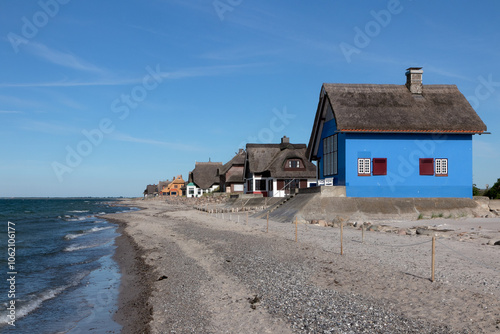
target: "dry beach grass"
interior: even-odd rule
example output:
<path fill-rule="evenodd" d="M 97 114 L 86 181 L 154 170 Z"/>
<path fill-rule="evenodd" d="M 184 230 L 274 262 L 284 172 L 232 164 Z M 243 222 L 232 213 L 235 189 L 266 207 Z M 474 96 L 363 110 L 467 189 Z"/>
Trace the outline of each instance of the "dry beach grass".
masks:
<path fill-rule="evenodd" d="M 340 229 L 310 225 L 298 225 L 298 242 L 295 242 L 295 225 L 270 221 L 268 234 L 265 219 L 250 218 L 246 224 L 246 214 L 209 215 L 186 206 L 159 201 L 129 201 L 129 205 L 143 207 L 142 211 L 112 215 L 114 220 L 121 224 L 123 233 L 131 238 L 119 241 L 116 258 L 121 265 L 123 275 L 119 309 L 116 317 L 124 326 L 124 333 L 148 332 L 155 333 L 456 333 L 500 333 L 500 246 L 487 245 L 487 240 L 500 240 L 500 220 L 496 218 L 479 221 L 473 219 L 400 222 L 382 222 L 405 228 L 416 225 L 445 224 L 447 229 L 456 229 L 436 241 L 436 281 L 430 282 L 431 245 L 429 236 L 401 235 L 394 233 L 366 232 L 362 243 L 360 230 L 345 227 L 343 243 L 344 255 L 340 256 Z M 484 234 L 476 234 L 479 224 Z"/>

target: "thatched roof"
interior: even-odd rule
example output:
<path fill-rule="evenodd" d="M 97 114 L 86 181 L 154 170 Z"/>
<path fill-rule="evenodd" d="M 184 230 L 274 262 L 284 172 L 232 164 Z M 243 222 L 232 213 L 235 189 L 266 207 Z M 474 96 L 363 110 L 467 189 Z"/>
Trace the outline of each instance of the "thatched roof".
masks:
<path fill-rule="evenodd" d="M 323 88 L 332 108 L 337 125 L 338 131 L 351 132 L 423 132 L 446 133 L 481 133 L 486 131 L 486 126 L 468 102 L 455 85 L 423 85 L 422 94 L 412 94 L 405 85 L 344 84 L 323 84 Z"/>
<path fill-rule="evenodd" d="M 244 170 L 242 169 L 238 171 L 229 175 L 226 179 L 226 183 L 244 183 Z"/>
<path fill-rule="evenodd" d="M 156 185 L 152 184 L 154 185 L 147 185 L 147 186 L 143 193 L 147 195 L 152 195 L 156 193 L 157 191 L 158 193 L 158 189 L 157 185 Z"/>
<path fill-rule="evenodd" d="M 240 149 L 238 153 L 228 162 L 220 169 L 221 182 L 226 184 L 226 186 L 232 183 L 240 184 L 244 183 L 244 167 L 246 159 L 246 153 L 244 149 Z"/>
<path fill-rule="evenodd" d="M 413 94 L 406 85 L 348 84 L 331 84 L 323 83 L 322 89 L 308 147 L 307 155 L 310 160 L 315 159 L 324 122 L 331 117 L 336 121 L 337 132 L 356 133 L 405 133 L 470 134 L 483 133 L 488 129 L 463 95 L 455 85 L 422 85 L 421 94 Z"/>
<path fill-rule="evenodd" d="M 191 172 L 192 180 L 199 188 L 203 189 L 207 189 L 211 187 L 215 184 L 220 184 L 220 178 L 218 174 L 219 169 L 223 166 L 221 162 L 196 162 L 195 169 Z"/>
<path fill-rule="evenodd" d="M 223 165 L 223 166 L 220 170 L 220 174 L 225 174 L 232 166 L 237 165 L 243 166 L 245 162 L 246 156 L 246 152 L 242 149 L 239 150 L 239 151 L 230 161 Z"/>
<path fill-rule="evenodd" d="M 248 164 L 247 168 L 250 173 L 259 174 L 265 174 L 277 178 L 316 178 L 316 166 L 309 161 L 305 156 L 306 148 L 306 144 L 297 144 L 283 143 L 281 144 L 248 144 L 246 145 Z M 288 159 L 301 159 L 305 167 L 305 170 L 285 170 L 285 164 Z"/>

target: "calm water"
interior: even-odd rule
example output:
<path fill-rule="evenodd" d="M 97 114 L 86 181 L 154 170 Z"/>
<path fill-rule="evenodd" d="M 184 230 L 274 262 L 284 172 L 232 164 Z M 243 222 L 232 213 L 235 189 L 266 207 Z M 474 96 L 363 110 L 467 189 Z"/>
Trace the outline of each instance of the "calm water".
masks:
<path fill-rule="evenodd" d="M 119 333 L 121 327 L 111 320 L 115 311 L 120 279 L 119 268 L 112 258 L 115 250 L 114 239 L 117 235 L 116 225 L 105 221 L 105 214 L 133 210 L 137 209 L 114 206 L 120 203 L 101 199 L 0 199 L 0 283 L 0 333 Z M 9 315 L 12 301 L 15 301 L 15 328 L 7 323 L 13 319 Z M 15 258 L 9 258 L 8 247 L 15 239 Z M 8 232 L 8 225 L 15 229 L 14 239 Z M 96 215 L 104 215 L 104 218 L 97 218 Z"/>

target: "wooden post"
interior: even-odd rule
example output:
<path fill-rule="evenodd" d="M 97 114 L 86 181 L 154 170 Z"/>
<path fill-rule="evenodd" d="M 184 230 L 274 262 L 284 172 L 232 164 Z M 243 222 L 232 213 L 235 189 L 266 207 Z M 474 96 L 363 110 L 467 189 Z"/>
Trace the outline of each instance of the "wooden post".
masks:
<path fill-rule="evenodd" d="M 433 236 L 432 239 L 432 250 L 431 267 L 431 282 L 434 282 L 435 278 L 435 236 Z"/>
<path fill-rule="evenodd" d="M 269 225 L 269 211 L 267 214 L 267 222 L 266 233 L 268 233 Z"/>
<path fill-rule="evenodd" d="M 364 243 L 364 233 L 365 229 L 364 231 L 364 226 L 362 226 L 362 243 Z"/>
<path fill-rule="evenodd" d="M 343 255 L 343 222 L 341 222 L 340 229 L 340 255 Z"/>
<path fill-rule="evenodd" d="M 246 213 L 246 225 L 248 225 L 248 210 Z"/>
<path fill-rule="evenodd" d="M 298 225 L 297 218 L 296 216 L 295 223 L 295 242 L 298 242 L 298 230 L 297 223 Z"/>

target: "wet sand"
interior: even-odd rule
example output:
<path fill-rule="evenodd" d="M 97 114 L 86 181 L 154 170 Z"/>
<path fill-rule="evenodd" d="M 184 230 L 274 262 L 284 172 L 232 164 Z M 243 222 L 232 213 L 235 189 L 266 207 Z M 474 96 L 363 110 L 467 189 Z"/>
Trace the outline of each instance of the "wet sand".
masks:
<path fill-rule="evenodd" d="M 115 243 L 117 247 L 115 254 L 113 258 L 119 265 L 121 273 L 121 282 L 119 290 L 118 306 L 118 310 L 113 319 L 122 326 L 122 333 L 150 333 L 149 328 L 149 323 L 151 320 L 152 307 L 149 303 L 148 299 L 152 291 L 152 274 L 155 269 L 146 264 L 143 257 L 145 252 L 142 248 L 138 246 L 132 237 L 124 231 L 126 225 L 123 221 L 112 219 L 109 215 L 106 219 L 119 225 L 118 232 L 120 236 L 116 238 Z"/>

